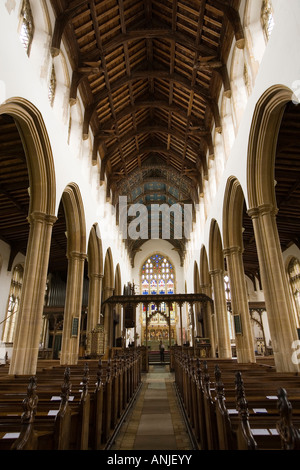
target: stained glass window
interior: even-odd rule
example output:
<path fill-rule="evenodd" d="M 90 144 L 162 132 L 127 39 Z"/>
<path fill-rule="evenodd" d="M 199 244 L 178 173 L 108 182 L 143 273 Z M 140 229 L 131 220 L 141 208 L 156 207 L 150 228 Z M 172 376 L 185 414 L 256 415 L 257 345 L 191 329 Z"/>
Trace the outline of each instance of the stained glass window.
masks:
<path fill-rule="evenodd" d="M 150 293 L 153 294 L 163 294 L 167 293 L 170 294 L 174 294 L 175 290 L 174 286 L 175 284 L 174 269 L 172 264 L 167 258 L 160 254 L 156 254 L 146 259 L 141 268 L 142 290 L 143 294 L 148 294 L 149 292 L 144 289 L 144 281 L 150 282 Z"/>
<path fill-rule="evenodd" d="M 159 283 L 159 294 L 165 294 L 165 284 L 164 280 L 161 279 Z"/>
<path fill-rule="evenodd" d="M 168 258 L 161 254 L 157 253 L 147 258 L 142 265 L 140 274 L 141 284 L 141 293 L 145 295 L 149 294 L 154 295 L 175 294 L 175 270 L 173 264 Z M 153 304 L 148 305 L 147 308 L 143 305 L 142 316 L 142 323 L 145 327 L 146 321 L 146 314 L 149 318 L 149 327 L 150 329 L 148 333 L 151 337 L 150 330 L 153 332 L 163 331 L 169 336 L 168 315 L 170 315 L 171 324 L 173 329 L 176 321 L 176 313 L 175 304 L 171 303 L 171 304 L 162 303 L 158 306 Z"/>
<path fill-rule="evenodd" d="M 149 283 L 145 278 L 142 283 L 142 292 L 144 295 L 148 295 L 149 293 Z"/>

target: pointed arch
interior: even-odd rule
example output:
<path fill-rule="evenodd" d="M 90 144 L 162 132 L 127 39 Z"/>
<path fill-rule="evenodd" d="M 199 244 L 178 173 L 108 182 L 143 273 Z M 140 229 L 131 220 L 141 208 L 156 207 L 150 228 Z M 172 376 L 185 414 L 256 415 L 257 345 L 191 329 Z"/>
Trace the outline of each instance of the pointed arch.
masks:
<path fill-rule="evenodd" d="M 244 196 L 242 188 L 238 180 L 234 176 L 230 176 L 227 182 L 224 198 L 223 215 L 223 231 L 224 249 L 230 247 L 237 246 L 241 248 L 243 244 L 242 237 L 242 229 L 244 200 Z"/>
<path fill-rule="evenodd" d="M 194 293 L 200 293 L 200 283 L 199 270 L 197 261 L 195 259 L 194 264 Z"/>
<path fill-rule="evenodd" d="M 267 204 L 276 209 L 276 201 L 274 181 L 274 173 L 272 170 L 274 167 L 277 140 L 273 137 L 278 135 L 282 117 L 287 103 L 291 101 L 294 93 L 288 88 L 281 85 L 275 85 L 267 90 L 258 101 L 254 112 L 249 139 L 248 150 L 247 175 L 247 180 L 249 207 L 254 208 Z"/>
<path fill-rule="evenodd" d="M 75 183 L 70 183 L 65 189 L 62 196 L 62 201 L 64 206 L 66 217 L 67 237 L 68 241 L 67 246 L 67 254 L 74 252 L 84 254 L 86 251 L 86 233 L 85 214 L 81 194 L 78 185 Z"/>
<path fill-rule="evenodd" d="M 104 288 L 113 289 L 114 287 L 114 275 L 113 258 L 111 248 L 109 247 L 106 252 L 104 264 L 104 271 L 103 286 Z"/>
<path fill-rule="evenodd" d="M 103 254 L 102 241 L 100 237 L 99 227 L 96 222 L 92 227 L 90 232 L 88 244 L 88 265 L 89 273 L 95 273 L 93 274 L 103 275 Z"/>
<path fill-rule="evenodd" d="M 209 262 L 210 270 L 224 270 L 224 260 L 222 242 L 221 234 L 218 223 L 215 219 L 212 219 L 210 228 L 209 245 Z"/>
<path fill-rule="evenodd" d="M 50 142 L 43 118 L 39 110 L 31 103 L 25 99 L 16 97 L 8 99 L 4 104 L 0 105 L 0 114 L 6 114 L 14 118 L 20 134 L 24 148 L 28 168 L 30 187 L 30 202 L 29 213 L 38 212 L 53 216 L 55 215 L 56 193 L 56 183 L 53 156 Z"/>
<path fill-rule="evenodd" d="M 116 267 L 115 272 L 114 289 L 115 287 L 114 294 L 117 295 L 121 295 L 122 293 L 121 273 L 119 262 Z"/>
<path fill-rule="evenodd" d="M 210 283 L 209 269 L 208 258 L 206 249 L 204 245 L 202 245 L 200 253 L 200 285 L 208 286 Z"/>

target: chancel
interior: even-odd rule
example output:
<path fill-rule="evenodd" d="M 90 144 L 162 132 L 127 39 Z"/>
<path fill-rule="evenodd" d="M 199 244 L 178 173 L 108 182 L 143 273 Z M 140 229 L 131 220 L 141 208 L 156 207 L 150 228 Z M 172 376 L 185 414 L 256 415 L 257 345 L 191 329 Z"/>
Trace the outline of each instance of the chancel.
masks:
<path fill-rule="evenodd" d="M 144 466 L 139 450 L 157 451 L 152 464 L 168 466 L 191 463 L 191 451 L 214 450 L 300 450 L 300 90 L 299 27 L 300 5 L 298 0 L 7 0 L 0 2 L 0 450 L 72 450 L 113 451 L 106 464 Z M 128 457 L 118 451 L 133 451 Z"/>

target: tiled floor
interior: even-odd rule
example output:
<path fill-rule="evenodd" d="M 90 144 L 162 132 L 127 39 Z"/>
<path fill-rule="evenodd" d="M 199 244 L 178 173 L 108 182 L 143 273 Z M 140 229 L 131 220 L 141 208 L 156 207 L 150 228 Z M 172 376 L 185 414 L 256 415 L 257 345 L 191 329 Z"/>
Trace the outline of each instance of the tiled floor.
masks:
<path fill-rule="evenodd" d="M 180 409 L 174 388 L 174 374 L 170 373 L 168 365 L 151 365 L 149 369 L 149 373 L 143 375 L 142 382 L 142 387 L 140 391 L 134 407 L 123 424 L 112 448 L 114 450 L 191 450 L 192 448 L 187 430 Z"/>

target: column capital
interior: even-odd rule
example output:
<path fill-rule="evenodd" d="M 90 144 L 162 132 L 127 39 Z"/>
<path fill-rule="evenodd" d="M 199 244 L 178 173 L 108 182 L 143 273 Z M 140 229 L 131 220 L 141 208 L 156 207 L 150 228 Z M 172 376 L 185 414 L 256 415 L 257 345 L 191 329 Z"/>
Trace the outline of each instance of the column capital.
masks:
<path fill-rule="evenodd" d="M 103 286 L 103 290 L 106 292 L 110 292 L 114 291 L 114 287 L 107 286 Z"/>
<path fill-rule="evenodd" d="M 243 251 L 241 247 L 237 245 L 238 246 L 233 246 L 224 248 L 223 251 L 224 256 L 229 256 L 233 254 L 243 253 L 241 252 Z"/>
<path fill-rule="evenodd" d="M 68 260 L 76 260 L 83 261 L 87 259 L 87 254 L 79 252 L 73 251 L 71 251 L 67 253 L 67 256 Z"/>
<path fill-rule="evenodd" d="M 220 275 L 224 275 L 224 270 L 222 269 L 212 269 L 214 270 L 210 270 L 209 273 L 212 277 L 215 276 Z"/>
<path fill-rule="evenodd" d="M 209 284 L 200 284 L 200 289 L 204 290 L 205 289 L 211 288 L 211 284 L 207 283 Z"/>
<path fill-rule="evenodd" d="M 257 207 L 250 208 L 247 212 L 247 213 L 252 219 L 257 218 L 264 215 L 269 214 L 272 216 L 276 216 L 278 212 L 278 208 L 274 206 L 274 205 L 270 203 L 265 203 L 267 204 L 263 204 Z"/>
<path fill-rule="evenodd" d="M 28 215 L 27 219 L 30 225 L 31 224 L 34 222 L 37 222 L 46 223 L 50 225 L 52 225 L 56 222 L 57 218 L 55 215 L 48 214 L 40 211 L 33 211 Z"/>
<path fill-rule="evenodd" d="M 90 278 L 92 278 L 102 280 L 104 276 L 103 274 L 97 273 L 91 273 L 87 276 Z"/>

